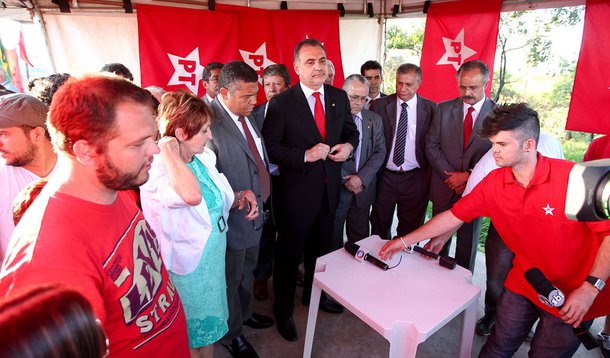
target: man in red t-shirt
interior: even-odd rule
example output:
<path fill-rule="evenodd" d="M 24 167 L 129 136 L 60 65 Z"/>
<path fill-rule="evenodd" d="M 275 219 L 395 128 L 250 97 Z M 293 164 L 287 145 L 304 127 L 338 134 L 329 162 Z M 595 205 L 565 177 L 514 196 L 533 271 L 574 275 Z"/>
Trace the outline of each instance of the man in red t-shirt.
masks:
<path fill-rule="evenodd" d="M 189 357 L 185 317 L 179 296 L 166 271 L 155 235 L 137 207 L 133 191 L 124 190 L 136 188 L 147 180 L 153 155 L 160 152 L 155 142 L 156 128 L 150 94 L 124 79 L 97 75 L 67 82 L 55 95 L 49 113 L 48 124 L 55 150 L 60 156 L 64 172 L 52 177 L 16 227 L 0 275 L 0 298 L 8 297 L 27 287 L 58 283 L 77 290 L 89 300 L 107 335 L 110 357 Z"/>
<path fill-rule="evenodd" d="M 590 282 L 606 281 L 610 273 L 610 221 L 596 222 L 579 222 L 568 220 L 564 212 L 568 177 L 574 162 L 546 158 L 536 151 L 539 134 L 538 114 L 523 103 L 498 107 L 485 118 L 480 135 L 490 139 L 496 164 L 502 168 L 493 171 L 468 194 L 455 204 L 453 208 L 440 214 L 416 231 L 384 245 L 379 254 L 384 259 L 406 246 L 456 229 L 463 223 L 481 216 L 489 216 L 503 240 L 515 256 L 497 307 L 496 325 L 481 352 L 480 357 L 512 356 L 526 337 L 532 324 L 540 317 L 540 323 L 532 340 L 530 356 L 570 356 L 577 350 L 580 343 L 572 329 L 582 322 L 610 312 L 610 289 L 603 290 Z M 525 278 L 523 273 L 532 268 L 538 268 L 567 297 L 561 310 L 545 306 L 538 298 L 538 294 Z M 425 247 L 435 252 L 440 251 L 447 238 L 443 237 L 431 240 Z"/>

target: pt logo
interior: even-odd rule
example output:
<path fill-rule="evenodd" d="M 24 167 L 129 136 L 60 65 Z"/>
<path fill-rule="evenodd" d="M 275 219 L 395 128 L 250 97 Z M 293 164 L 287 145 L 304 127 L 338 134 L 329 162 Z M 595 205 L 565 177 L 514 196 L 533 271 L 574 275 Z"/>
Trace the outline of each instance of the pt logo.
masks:
<path fill-rule="evenodd" d="M 202 78 L 203 66 L 200 64 L 198 48 L 195 48 L 190 54 L 185 57 L 181 57 L 173 54 L 167 54 L 174 68 L 174 73 L 169 81 L 167 85 L 185 85 L 192 93 L 197 94 L 199 84 Z"/>
<path fill-rule="evenodd" d="M 134 230 L 133 257 L 134 267 L 132 285 L 126 293 L 120 300 L 123 308 L 124 319 L 127 324 L 131 323 L 142 311 L 151 305 L 162 283 L 162 262 L 157 241 L 154 235 L 145 220 L 140 220 L 137 224 Z"/>
<path fill-rule="evenodd" d="M 460 67 L 462 63 L 475 54 L 477 52 L 468 47 L 464 43 L 464 31 L 463 27 L 455 39 L 443 37 L 443 41 L 445 49 L 445 53 L 443 55 L 437 63 L 437 65 L 453 65 L 456 70 Z"/>
<path fill-rule="evenodd" d="M 245 51 L 240 49 L 239 51 L 241 55 L 244 62 L 256 71 L 259 76 L 259 82 L 262 86 L 262 74 L 265 67 L 276 64 L 267 58 L 266 43 L 262 43 L 262 45 L 254 52 Z"/>

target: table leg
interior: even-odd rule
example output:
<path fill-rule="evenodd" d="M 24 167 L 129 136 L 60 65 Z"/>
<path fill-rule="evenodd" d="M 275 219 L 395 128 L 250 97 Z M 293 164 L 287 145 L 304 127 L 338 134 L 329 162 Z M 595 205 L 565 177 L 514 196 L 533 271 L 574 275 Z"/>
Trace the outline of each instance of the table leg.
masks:
<path fill-rule="evenodd" d="M 464 310 L 460 345 L 460 358 L 470 358 L 471 356 L 474 332 L 476 321 L 476 317 L 478 298 L 475 298 L 471 304 Z"/>
<path fill-rule="evenodd" d="M 390 342 L 390 347 L 389 358 L 415 358 L 419 342 L 418 337 L 419 335 L 416 328 L 410 322 L 399 322 L 394 325 Z"/>
<path fill-rule="evenodd" d="M 321 289 L 317 282 L 317 281 L 314 275 L 311 296 L 307 324 L 303 357 L 307 358 L 311 357 L 312 347 L 316 324 L 321 293 Z"/>

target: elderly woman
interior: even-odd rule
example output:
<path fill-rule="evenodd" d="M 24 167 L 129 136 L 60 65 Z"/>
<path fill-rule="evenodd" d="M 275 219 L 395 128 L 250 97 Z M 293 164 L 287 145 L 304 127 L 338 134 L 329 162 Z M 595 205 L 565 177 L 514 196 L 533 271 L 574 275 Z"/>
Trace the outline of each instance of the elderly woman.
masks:
<path fill-rule="evenodd" d="M 234 193 L 224 175 L 215 168 L 216 156 L 204 145 L 213 137 L 210 130 L 211 112 L 203 101 L 187 92 L 179 91 L 165 94 L 159 107 L 160 153 L 154 158 L 148 182 L 141 187 L 141 197 L 144 214 L 157 235 L 164 262 L 181 298 L 187 320 L 191 357 L 213 357 L 213 344 L 227 332 L 228 309 L 226 296 L 225 261 L 227 218 L 230 208 L 237 206 L 244 211 L 247 219 L 253 219 L 258 215 L 255 196 L 251 190 Z"/>

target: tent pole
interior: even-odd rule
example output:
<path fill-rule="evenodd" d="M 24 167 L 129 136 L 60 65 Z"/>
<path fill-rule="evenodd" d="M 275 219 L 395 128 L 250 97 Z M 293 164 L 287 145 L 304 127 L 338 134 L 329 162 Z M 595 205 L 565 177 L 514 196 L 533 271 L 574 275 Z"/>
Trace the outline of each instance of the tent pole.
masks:
<path fill-rule="evenodd" d="M 38 6 L 37 1 L 34 1 L 33 6 L 34 6 L 33 10 L 34 16 L 33 15 L 34 22 L 38 23 L 42 32 L 45 44 L 50 62 L 52 71 L 53 73 L 57 73 L 53 56 L 51 48 L 50 48 L 48 35 L 42 14 Z"/>

